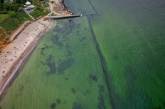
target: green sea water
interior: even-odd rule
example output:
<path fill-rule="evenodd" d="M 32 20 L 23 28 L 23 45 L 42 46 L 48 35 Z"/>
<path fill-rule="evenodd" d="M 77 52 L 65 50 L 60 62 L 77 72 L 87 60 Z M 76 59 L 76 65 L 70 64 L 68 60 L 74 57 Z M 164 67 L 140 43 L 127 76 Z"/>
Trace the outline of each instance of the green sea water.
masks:
<path fill-rule="evenodd" d="M 21 70 L 19 75 L 8 90 L 7 93 L 0 102 L 1 109 L 164 109 L 165 107 L 165 63 L 165 49 L 165 30 L 164 32 L 165 24 L 165 2 L 162 0 L 112 0 L 65 0 L 66 5 L 75 13 L 83 13 L 83 17 L 67 20 L 63 20 L 57 21 L 56 27 L 49 31 L 41 40 L 39 44 L 30 57 L 22 70 Z"/>

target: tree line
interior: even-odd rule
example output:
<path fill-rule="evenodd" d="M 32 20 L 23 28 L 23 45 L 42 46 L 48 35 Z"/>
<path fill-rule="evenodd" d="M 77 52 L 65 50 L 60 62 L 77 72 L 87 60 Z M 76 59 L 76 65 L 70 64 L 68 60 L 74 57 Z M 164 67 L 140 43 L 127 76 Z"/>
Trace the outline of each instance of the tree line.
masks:
<path fill-rule="evenodd" d="M 10 0 L 12 1 L 8 0 L 0 0 L 0 2 L 1 4 L 11 2 L 16 3 L 20 3 L 21 4 L 26 2 L 28 0 Z"/>
<path fill-rule="evenodd" d="M 8 1 L 4 0 L 0 0 L 0 13 L 5 13 L 7 11 L 17 11 L 22 5 L 23 7 L 23 4 L 28 0 L 13 0 L 13 2 L 12 2 L 9 0 Z"/>
<path fill-rule="evenodd" d="M 23 5 L 16 3 L 11 4 L 7 3 L 2 3 L 4 4 L 0 4 L 0 11 L 4 11 L 2 12 L 9 11 L 16 11 Z"/>

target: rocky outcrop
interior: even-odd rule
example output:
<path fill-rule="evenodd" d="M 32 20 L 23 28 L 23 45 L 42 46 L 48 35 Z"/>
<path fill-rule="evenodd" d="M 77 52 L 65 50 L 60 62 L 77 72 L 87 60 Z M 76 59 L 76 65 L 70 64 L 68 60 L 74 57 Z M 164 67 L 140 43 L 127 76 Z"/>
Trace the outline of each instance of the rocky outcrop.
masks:
<path fill-rule="evenodd" d="M 49 0 L 49 3 L 51 14 L 56 15 L 61 15 L 65 16 L 70 15 L 72 14 L 70 10 L 68 10 L 64 3 L 64 0 Z"/>

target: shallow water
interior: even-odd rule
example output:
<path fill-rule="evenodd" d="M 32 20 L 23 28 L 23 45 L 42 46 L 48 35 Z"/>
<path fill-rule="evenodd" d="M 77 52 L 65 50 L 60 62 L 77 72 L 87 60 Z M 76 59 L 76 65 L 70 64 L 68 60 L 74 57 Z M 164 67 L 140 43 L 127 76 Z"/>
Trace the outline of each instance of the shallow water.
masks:
<path fill-rule="evenodd" d="M 66 4 L 70 9 L 76 13 L 83 13 L 84 17 L 68 20 L 58 21 L 57 26 L 50 31 L 40 42 L 18 77 L 9 89 L 6 95 L 0 103 L 2 109 L 112 109 L 165 109 L 165 89 L 164 85 L 165 81 L 165 66 L 164 62 L 165 50 L 164 52 L 165 44 L 164 42 L 165 38 L 165 33 L 164 29 L 165 25 L 165 14 L 164 10 L 165 6 L 165 2 L 161 0 L 154 1 L 154 0 L 104 0 L 101 1 L 97 0 L 66 0 Z"/>

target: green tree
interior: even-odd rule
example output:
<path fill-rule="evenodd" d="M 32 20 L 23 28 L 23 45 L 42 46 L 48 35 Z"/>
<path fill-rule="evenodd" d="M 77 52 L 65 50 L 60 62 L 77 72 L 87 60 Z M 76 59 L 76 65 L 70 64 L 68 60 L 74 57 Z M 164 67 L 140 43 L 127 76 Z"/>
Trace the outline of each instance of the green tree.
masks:
<path fill-rule="evenodd" d="M 4 3 L 4 0 L 0 0 L 0 3 Z"/>

